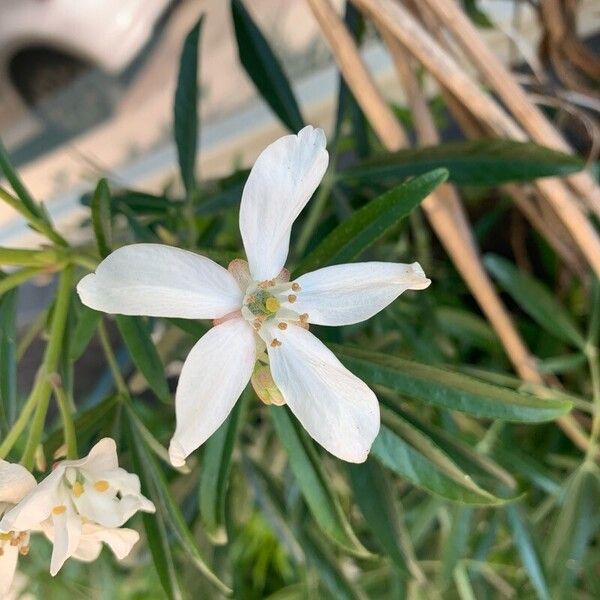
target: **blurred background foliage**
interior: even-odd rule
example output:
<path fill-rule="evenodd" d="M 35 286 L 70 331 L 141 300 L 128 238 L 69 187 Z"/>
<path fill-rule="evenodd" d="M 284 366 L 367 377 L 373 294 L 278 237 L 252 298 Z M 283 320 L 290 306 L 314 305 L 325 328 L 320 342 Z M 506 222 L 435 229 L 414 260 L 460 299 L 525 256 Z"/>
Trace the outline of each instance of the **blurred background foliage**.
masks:
<path fill-rule="evenodd" d="M 222 427 L 189 461 L 189 472 L 181 473 L 168 466 L 165 449 L 174 423 L 172 396 L 181 360 L 209 323 L 105 316 L 88 309 L 71 292 L 57 369 L 72 404 L 80 451 L 104 434 L 117 438 L 124 462 L 141 477 L 144 492 L 156 503 L 158 512 L 135 520 L 145 539 L 124 563 L 116 563 L 107 551 L 90 566 L 70 561 L 55 580 L 47 574 L 49 547 L 36 538 L 28 560 L 22 560 L 26 591 L 43 598 L 216 598 L 229 594 L 242 599 L 355 598 L 582 598 L 600 598 L 598 423 L 600 380 L 597 348 L 600 325 L 600 287 L 586 266 L 582 276 L 567 265 L 544 236 L 528 227 L 502 185 L 574 173 L 585 167 L 580 158 L 526 142 L 492 139 L 445 141 L 432 147 L 387 152 L 345 82 L 340 78 L 336 124 L 329 141 L 331 170 L 294 227 L 290 262 L 296 273 L 332 263 L 361 259 L 420 263 L 434 284 L 417 297 L 408 293 L 366 323 L 337 329 L 314 328 L 349 368 L 376 390 L 382 407 L 382 429 L 365 464 L 347 465 L 326 454 L 306 436 L 286 408 L 262 406 L 250 387 Z M 41 273 L 63 272 L 73 264 L 78 279 L 118 245 L 140 241 L 176 244 L 206 255 L 224 265 L 242 254 L 236 211 L 248 170 L 237 170 L 222 179 L 206 181 L 196 168 L 199 123 L 197 104 L 202 58 L 198 53 L 203 21 L 191 30 L 183 46 L 174 109 L 174 127 L 181 177 L 154 195 L 119 187 L 104 180 L 83 201 L 91 216 L 82 226 L 94 233 L 87 245 L 71 247 L 55 232 L 42 204 L 31 198 L 3 153 L 0 164 L 14 192 L 1 192 L 52 245 L 34 251 L 0 249 L 3 265 L 20 265 L 0 279 L 0 447 L 16 460 L 26 448 L 25 425 L 9 446 L 5 444 L 28 401 L 17 389 L 17 369 L 32 344 L 52 336 L 57 304 L 51 304 L 26 331 L 17 331 L 15 316 L 20 284 Z M 425 220 L 419 203 L 447 178 L 459 188 L 486 265 L 543 377 L 543 383 L 527 383 L 515 375 L 498 337 Z M 265 101 L 291 133 L 305 125 L 302 113 L 282 66 L 241 0 L 230 3 L 241 62 Z M 41 471 L 60 453 L 63 437 L 61 418 L 52 406 L 34 458 Z M 554 421 L 571 411 L 588 449 L 577 448 Z M 430 101 L 436 123 L 443 132 L 456 127 L 442 97 Z M 365 27 L 361 15 L 349 5 L 344 20 L 358 41 Z M 463 2 L 470 16 L 479 26 L 490 26 L 475 2 Z M 413 137 L 413 114 L 404 106 L 392 107 Z"/>

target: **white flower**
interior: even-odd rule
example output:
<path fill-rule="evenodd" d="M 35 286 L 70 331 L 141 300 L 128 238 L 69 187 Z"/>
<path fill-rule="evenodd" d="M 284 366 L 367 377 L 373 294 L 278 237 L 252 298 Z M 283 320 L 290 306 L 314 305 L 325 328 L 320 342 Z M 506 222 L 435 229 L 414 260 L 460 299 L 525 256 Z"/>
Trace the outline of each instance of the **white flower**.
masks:
<path fill-rule="evenodd" d="M 10 463 L 0 459 L 0 519 L 4 513 L 12 508 L 36 487 L 36 481 L 30 472 L 20 465 Z M 29 531 L 17 531 L 0 526 L 0 599 L 7 595 L 12 583 L 16 569 L 19 554 L 27 554 L 29 550 Z"/>
<path fill-rule="evenodd" d="M 286 403 L 314 439 L 335 456 L 350 462 L 364 462 L 379 428 L 379 406 L 372 390 L 343 366 L 330 350 L 307 330 L 309 324 L 340 326 L 360 322 L 379 312 L 407 289 L 425 289 L 430 283 L 417 262 L 410 265 L 374 262 L 330 266 L 304 275 L 291 283 L 285 267 L 292 225 L 316 189 L 329 164 L 324 131 L 307 126 L 296 135 L 283 136 L 266 148 L 256 161 L 244 189 L 240 209 L 240 229 L 248 261 L 234 260 L 227 270 L 207 258 L 165 245 L 139 244 L 121 247 L 100 263 L 95 273 L 85 276 L 77 287 L 82 302 L 94 309 L 110 313 L 196 319 L 216 319 L 215 325 L 192 349 L 182 369 L 176 395 L 177 427 L 169 449 L 172 464 L 182 466 L 186 457 L 203 443 L 223 422 L 250 379 L 257 359 L 262 359 L 266 347 L 272 377 Z"/>
<path fill-rule="evenodd" d="M 54 576 L 70 556 L 90 557 L 100 549 L 100 542 L 104 541 L 111 547 L 117 556 L 123 555 L 123 545 L 131 542 L 129 550 L 135 541 L 129 530 L 118 530 L 136 511 L 154 512 L 154 505 L 140 493 L 140 482 L 137 476 L 119 468 L 115 441 L 105 437 L 95 445 L 85 459 L 62 461 L 55 466 L 52 473 L 5 514 L 0 524 L 0 530 L 5 531 L 27 532 L 33 530 L 42 530 L 53 543 L 50 573 Z"/>

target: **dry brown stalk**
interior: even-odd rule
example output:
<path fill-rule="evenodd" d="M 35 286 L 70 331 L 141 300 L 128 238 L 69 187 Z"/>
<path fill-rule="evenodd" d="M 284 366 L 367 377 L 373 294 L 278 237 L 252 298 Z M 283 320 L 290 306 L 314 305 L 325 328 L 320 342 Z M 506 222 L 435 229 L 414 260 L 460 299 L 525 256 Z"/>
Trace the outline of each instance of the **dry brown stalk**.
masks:
<path fill-rule="evenodd" d="M 535 141 L 558 150 L 573 153 L 572 149 L 559 132 L 550 122 L 536 105 L 531 102 L 524 91 L 497 56 L 491 51 L 482 38 L 478 30 L 454 0 L 423 0 L 454 36 L 473 63 L 522 126 Z M 573 188 L 579 192 L 584 200 L 595 213 L 600 217 L 600 189 L 588 172 L 583 172 L 568 177 Z"/>
<path fill-rule="evenodd" d="M 397 150 L 408 145 L 408 139 L 404 131 L 380 94 L 370 73 L 365 66 L 361 58 L 357 46 L 342 20 L 333 7 L 328 1 L 312 0 L 307 0 L 310 7 L 323 32 L 326 37 L 343 76 L 382 143 L 390 150 Z"/>
<path fill-rule="evenodd" d="M 513 139 L 522 140 L 527 139 L 525 134 L 507 113 L 467 75 L 454 59 L 436 42 L 404 7 L 390 0 L 353 0 L 351 1 L 382 26 L 388 29 L 403 45 L 420 62 L 475 115 L 495 132 Z M 582 252 L 596 273 L 600 276 L 600 240 L 594 228 L 579 208 L 570 191 L 562 181 L 550 178 L 537 181 L 536 185 L 551 204 L 578 244 Z"/>

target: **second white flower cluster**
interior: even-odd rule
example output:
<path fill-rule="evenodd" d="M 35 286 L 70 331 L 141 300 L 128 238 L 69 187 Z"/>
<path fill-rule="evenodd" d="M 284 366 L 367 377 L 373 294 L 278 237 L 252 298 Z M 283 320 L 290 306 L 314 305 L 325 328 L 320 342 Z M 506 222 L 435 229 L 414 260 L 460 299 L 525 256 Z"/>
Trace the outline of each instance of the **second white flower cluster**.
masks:
<path fill-rule="evenodd" d="M 105 437 L 97 443 L 85 458 L 78 460 L 67 460 L 57 463 L 50 474 L 38 484 L 32 474 L 20 465 L 0 460 L 0 599 L 7 593 L 11 586 L 19 555 L 28 555 L 31 532 L 42 532 L 53 545 L 50 572 L 54 577 L 67 559 L 71 557 L 88 562 L 97 558 L 105 542 L 119 560 L 125 558 L 139 538 L 138 532 L 122 527 L 137 511 L 156 512 L 153 503 L 141 494 L 139 478 L 119 467 L 115 440 Z"/>

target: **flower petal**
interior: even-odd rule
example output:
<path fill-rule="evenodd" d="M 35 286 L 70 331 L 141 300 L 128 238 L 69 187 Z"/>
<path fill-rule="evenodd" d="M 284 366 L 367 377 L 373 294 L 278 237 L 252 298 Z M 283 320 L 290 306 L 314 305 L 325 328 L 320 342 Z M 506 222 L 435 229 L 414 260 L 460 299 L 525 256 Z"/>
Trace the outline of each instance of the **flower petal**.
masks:
<path fill-rule="evenodd" d="M 9 544 L 5 544 L 2 548 L 3 552 L 0 556 L 0 598 L 4 598 L 7 596 L 12 584 L 16 570 L 19 554 L 19 550 L 17 546 L 12 546 Z"/>
<path fill-rule="evenodd" d="M 50 574 L 54 576 L 59 572 L 65 561 L 73 555 L 77 549 L 80 541 L 82 524 L 81 519 L 70 507 L 65 507 L 65 510 L 59 514 L 53 512 L 51 517 L 53 526 L 53 547 L 50 570 Z"/>
<path fill-rule="evenodd" d="M 112 471 L 118 469 L 118 460 L 116 443 L 114 439 L 106 437 L 102 439 L 94 445 L 86 457 L 75 460 L 66 460 L 59 463 L 63 467 L 85 468 L 88 473 L 101 473 L 107 471 Z"/>
<path fill-rule="evenodd" d="M 53 507 L 59 503 L 58 496 L 59 485 L 64 474 L 64 468 L 59 466 L 19 502 L 19 503 L 6 513 L 0 522 L 0 531 L 28 531 L 37 527 L 41 523 L 48 518 L 51 513 Z"/>
<path fill-rule="evenodd" d="M 317 188 L 327 168 L 328 160 L 325 135 L 322 130 L 307 126 L 296 135 L 288 135 L 280 138 L 267 147 L 260 155 L 253 166 L 243 191 L 240 212 L 240 229 L 251 272 L 255 280 L 260 281 L 275 278 L 284 266 L 287 257 L 292 224 Z"/>
<path fill-rule="evenodd" d="M 177 426 L 169 448 L 170 460 L 174 466 L 183 466 L 186 457 L 203 443 L 224 421 L 250 379 L 256 358 L 255 335 L 252 329 L 243 319 L 234 318 L 212 328 L 194 345 L 183 366 L 176 393 L 176 414 Z"/>
<path fill-rule="evenodd" d="M 347 370 L 327 347 L 308 331 L 296 325 L 291 325 L 285 330 L 274 329 L 273 336 L 280 341 L 280 345 L 268 347 L 271 370 L 274 380 L 292 411 L 310 435 L 329 452 L 343 460 L 356 463 L 364 462 L 379 430 L 380 420 L 379 407 L 375 395 L 364 382 Z"/>
<path fill-rule="evenodd" d="M 101 550 L 103 541 L 109 546 L 117 559 L 121 560 L 127 556 L 139 539 L 139 535 L 137 531 L 126 528 L 105 528 L 92 523 L 84 523 L 82 529 L 82 533 L 79 546 L 73 557 L 83 561 L 88 562 L 95 560 L 98 556 Z"/>
<path fill-rule="evenodd" d="M 119 248 L 100 263 L 94 274 L 89 274 L 78 283 L 77 290 L 83 303 L 96 310 L 115 314 L 186 318 L 191 319 L 218 318 L 241 307 L 242 293 L 231 274 L 225 269 L 206 257 L 184 250 L 160 244 L 135 244 Z"/>
<path fill-rule="evenodd" d="M 18 464 L 13 464 L 0 459 L 0 503 L 16 504 L 27 494 L 36 487 L 36 480 L 30 472 L 22 466 Z"/>
<path fill-rule="evenodd" d="M 419 263 L 406 264 L 377 262 L 366 262 L 329 266 L 301 276 L 297 281 L 300 287 L 293 309 L 299 313 L 308 313 L 308 322 L 313 324 L 337 326 L 357 323 L 372 317 L 392 302 L 406 290 L 422 290 L 429 286 L 431 282 L 425 275 Z"/>

